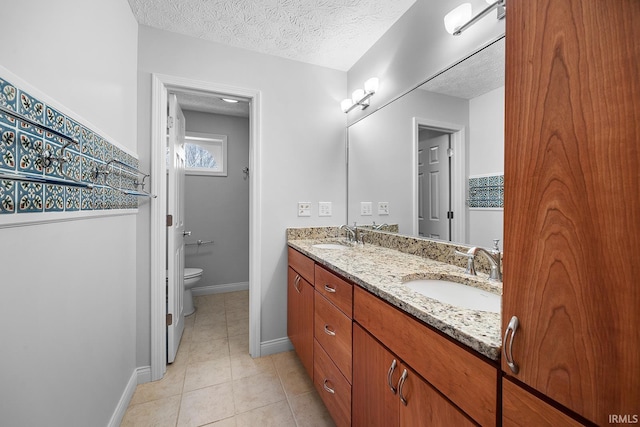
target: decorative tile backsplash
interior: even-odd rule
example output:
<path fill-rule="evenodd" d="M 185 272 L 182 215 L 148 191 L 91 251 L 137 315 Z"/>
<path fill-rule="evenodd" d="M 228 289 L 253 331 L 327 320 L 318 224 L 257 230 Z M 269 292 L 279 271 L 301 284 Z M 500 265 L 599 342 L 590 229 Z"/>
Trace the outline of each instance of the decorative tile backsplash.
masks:
<path fill-rule="evenodd" d="M 472 177 L 470 175 L 468 182 L 468 192 L 469 196 L 468 201 L 468 206 L 471 208 L 503 208 L 504 204 L 504 175 L 499 175 Z"/>
<path fill-rule="evenodd" d="M 130 172 L 138 169 L 138 160 L 78 121 L 64 114 L 0 76 L 0 105 L 44 127 L 41 128 L 20 120 L 0 111 L 0 172 L 12 174 L 59 179 L 66 183 L 80 182 L 95 185 L 92 189 L 42 183 L 0 180 L 0 214 L 12 214 L 42 212 L 61 212 L 124 209 L 137 209 L 139 200 L 136 195 L 126 194 L 118 189 L 139 191 L 138 183 L 142 174 Z M 47 129 L 59 132 L 78 144 L 70 143 Z M 113 159 L 124 164 L 113 164 Z"/>

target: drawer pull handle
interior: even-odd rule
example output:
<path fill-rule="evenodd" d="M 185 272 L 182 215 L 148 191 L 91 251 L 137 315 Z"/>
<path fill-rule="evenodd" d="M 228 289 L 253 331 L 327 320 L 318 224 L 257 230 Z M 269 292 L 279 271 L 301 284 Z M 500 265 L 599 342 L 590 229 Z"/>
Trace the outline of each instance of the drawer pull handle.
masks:
<path fill-rule="evenodd" d="M 406 380 L 408 376 L 408 372 L 405 368 L 401 377 L 398 384 L 398 393 L 401 401 L 403 405 L 407 406 L 408 403 L 403 394 L 403 388 Z"/>
<path fill-rule="evenodd" d="M 327 384 L 329 380 L 327 379 L 325 379 L 323 383 L 323 386 L 324 390 L 332 394 L 335 394 L 335 390 L 329 387 Z"/>
<path fill-rule="evenodd" d="M 299 283 L 301 278 L 299 275 L 296 275 L 295 282 L 294 281 L 294 286 L 297 292 L 299 293 L 301 292 L 299 287 Z"/>
<path fill-rule="evenodd" d="M 397 393 L 397 389 L 393 386 L 392 381 L 392 377 L 394 372 L 397 365 L 397 361 L 394 359 L 388 371 L 387 378 L 388 385 L 391 391 L 394 395 Z"/>
<path fill-rule="evenodd" d="M 325 284 L 324 287 L 325 291 L 331 293 L 335 293 L 336 291 L 336 289 L 331 287 L 327 284 Z"/>
<path fill-rule="evenodd" d="M 519 370 L 518 366 L 515 362 L 513 358 L 512 350 L 514 337 L 519 325 L 518 317 L 513 316 L 510 321 L 505 331 L 503 339 L 503 353 L 508 366 L 514 374 L 518 374 Z M 508 347 L 507 345 L 507 341 L 509 338 Z"/>
<path fill-rule="evenodd" d="M 324 331 L 327 335 L 334 336 L 336 335 L 336 332 L 333 330 L 329 329 L 329 325 L 325 324 L 324 329 Z"/>

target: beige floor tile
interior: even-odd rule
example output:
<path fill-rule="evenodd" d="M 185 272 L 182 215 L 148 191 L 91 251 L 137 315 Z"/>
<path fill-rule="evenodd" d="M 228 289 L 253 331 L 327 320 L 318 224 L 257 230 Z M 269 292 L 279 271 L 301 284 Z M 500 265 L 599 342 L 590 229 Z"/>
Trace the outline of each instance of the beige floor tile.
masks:
<path fill-rule="evenodd" d="M 194 322 L 194 326 L 197 328 L 204 326 L 209 326 L 226 323 L 226 315 L 224 309 L 221 309 L 220 312 L 207 312 L 197 316 Z"/>
<path fill-rule="evenodd" d="M 285 392 L 289 397 L 309 392 L 314 389 L 313 383 L 307 372 L 295 352 L 292 351 L 275 354 L 271 356 L 274 361 L 278 374 L 281 379 Z"/>
<path fill-rule="evenodd" d="M 257 426 L 264 427 L 296 427 L 296 424 L 288 404 L 287 401 L 282 401 L 262 407 L 240 414 L 236 416 L 236 423 L 237 427 L 253 427 Z"/>
<path fill-rule="evenodd" d="M 234 417 L 227 418 L 210 424 L 205 424 L 207 425 L 202 427 L 237 427 L 236 419 L 235 415 Z"/>
<path fill-rule="evenodd" d="M 315 391 L 290 397 L 289 402 L 298 427 L 333 427 L 335 425 L 330 415 L 326 409 L 318 394 Z"/>
<path fill-rule="evenodd" d="M 232 356 L 231 360 L 232 376 L 234 380 L 251 376 L 262 374 L 267 374 L 276 375 L 275 366 L 271 357 L 253 358 L 248 354 L 240 354 Z"/>
<path fill-rule="evenodd" d="M 184 393 L 180 407 L 177 426 L 199 426 L 228 418 L 234 415 L 234 406 L 233 397 L 230 384 L 221 384 Z"/>
<path fill-rule="evenodd" d="M 249 319 L 248 318 L 242 319 L 227 324 L 227 331 L 229 337 L 248 334 L 249 330 Z"/>
<path fill-rule="evenodd" d="M 228 356 L 214 360 L 201 362 L 191 362 L 187 367 L 184 384 L 184 392 L 190 391 L 210 386 L 229 382 L 232 378 L 230 360 Z"/>
<path fill-rule="evenodd" d="M 227 328 L 226 321 L 225 321 L 212 325 L 207 325 L 195 328 L 191 342 L 196 342 L 209 341 L 223 338 L 227 337 Z"/>
<path fill-rule="evenodd" d="M 183 366 L 168 366 L 167 371 L 161 380 L 146 383 L 138 385 L 131 400 L 130 405 L 140 404 L 138 403 L 148 402 L 166 397 L 180 395 L 182 392 L 184 383 L 186 368 L 186 364 Z"/>
<path fill-rule="evenodd" d="M 249 354 L 249 336 L 247 332 L 246 334 L 242 335 L 233 336 L 229 336 L 228 341 L 229 339 L 229 345 L 230 355 L 233 356 L 239 354 Z"/>
<path fill-rule="evenodd" d="M 229 356 L 229 340 L 225 338 L 215 340 L 199 342 L 192 342 L 189 351 L 189 362 L 199 362 L 210 361 Z"/>
<path fill-rule="evenodd" d="M 263 374 L 244 378 L 233 381 L 233 395 L 236 407 L 236 414 L 238 414 L 271 404 L 285 400 L 286 398 L 279 379 L 275 373 L 273 374 Z"/>
<path fill-rule="evenodd" d="M 248 306 L 245 305 L 245 307 L 237 309 L 231 310 L 226 310 L 226 319 L 228 324 L 240 320 L 249 319 L 249 313 Z"/>
<path fill-rule="evenodd" d="M 127 410 L 122 420 L 121 427 L 167 426 L 174 427 L 178 416 L 178 412 L 180 404 L 181 396 L 177 395 L 139 404 L 130 405 Z"/>

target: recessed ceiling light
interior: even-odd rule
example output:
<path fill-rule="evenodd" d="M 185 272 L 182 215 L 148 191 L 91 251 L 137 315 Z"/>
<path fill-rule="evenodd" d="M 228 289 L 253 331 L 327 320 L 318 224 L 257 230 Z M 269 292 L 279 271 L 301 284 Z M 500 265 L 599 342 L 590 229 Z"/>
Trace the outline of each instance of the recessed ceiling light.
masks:
<path fill-rule="evenodd" d="M 220 98 L 224 101 L 230 103 L 238 103 L 239 101 L 234 99 L 226 98 Z"/>

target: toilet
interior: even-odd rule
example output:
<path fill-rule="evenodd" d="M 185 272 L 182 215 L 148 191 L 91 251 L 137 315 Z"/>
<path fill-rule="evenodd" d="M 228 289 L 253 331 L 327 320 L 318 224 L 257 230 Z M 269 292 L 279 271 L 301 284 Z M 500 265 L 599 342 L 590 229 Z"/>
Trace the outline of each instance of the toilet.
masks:
<path fill-rule="evenodd" d="M 203 273 L 203 269 L 199 268 L 184 268 L 184 294 L 183 298 L 184 310 L 183 309 L 184 316 L 189 316 L 195 312 L 195 308 L 193 302 L 192 289 L 196 283 L 200 281 Z"/>

